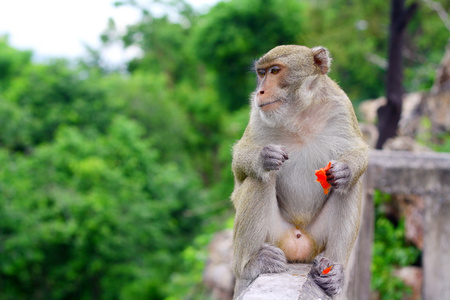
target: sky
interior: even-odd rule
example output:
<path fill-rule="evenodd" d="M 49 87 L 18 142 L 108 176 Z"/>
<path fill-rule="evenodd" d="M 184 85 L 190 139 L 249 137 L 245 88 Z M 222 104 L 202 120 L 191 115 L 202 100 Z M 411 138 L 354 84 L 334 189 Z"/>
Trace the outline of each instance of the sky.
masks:
<path fill-rule="evenodd" d="M 40 61 L 55 57 L 62 57 L 71 59 L 83 56 L 86 52 L 85 44 L 95 49 L 100 46 L 100 35 L 105 30 L 109 18 L 113 18 L 119 30 L 124 30 L 127 25 L 135 23 L 139 17 L 139 13 L 136 9 L 127 6 L 115 7 L 113 0 L 0 0 L 0 36 L 7 35 L 10 45 L 21 50 L 33 50 L 34 60 Z M 120 63 L 137 54 L 135 48 L 124 51 L 119 47 L 113 47 L 104 54 L 106 59 L 116 63 Z M 197 9 L 206 9 L 219 0 L 188 0 Z"/>

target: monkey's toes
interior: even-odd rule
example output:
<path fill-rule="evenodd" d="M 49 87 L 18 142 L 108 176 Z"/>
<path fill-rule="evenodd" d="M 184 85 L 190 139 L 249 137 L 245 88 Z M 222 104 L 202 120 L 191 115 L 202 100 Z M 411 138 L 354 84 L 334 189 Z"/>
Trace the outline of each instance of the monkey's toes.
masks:
<path fill-rule="evenodd" d="M 287 264 L 287 260 L 283 251 L 279 248 L 275 246 L 265 243 L 261 248 L 258 253 L 258 261 L 261 267 L 262 273 L 278 273 L 283 272 L 288 270 Z"/>
<path fill-rule="evenodd" d="M 313 264 L 310 274 L 315 283 L 324 290 L 325 293 L 331 296 L 338 294 L 342 289 L 344 281 L 344 270 L 343 265 L 331 262 L 328 258 L 323 257 L 321 258 L 316 258 Z"/>

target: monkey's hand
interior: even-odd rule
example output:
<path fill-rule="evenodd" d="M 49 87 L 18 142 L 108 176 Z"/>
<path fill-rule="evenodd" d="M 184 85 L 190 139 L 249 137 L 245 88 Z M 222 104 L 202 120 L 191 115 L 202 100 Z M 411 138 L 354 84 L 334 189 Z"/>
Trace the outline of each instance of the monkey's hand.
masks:
<path fill-rule="evenodd" d="M 330 260 L 324 257 L 319 257 L 314 260 L 312 268 L 310 274 L 315 283 L 323 289 L 325 293 L 331 296 L 338 294 L 341 290 L 343 286 L 344 280 L 344 270 L 343 265 L 331 262 Z"/>
<path fill-rule="evenodd" d="M 342 162 L 338 162 L 333 160 L 332 162 L 331 160 L 331 165 L 330 169 L 326 172 L 327 177 L 327 181 L 333 188 L 338 189 L 347 187 L 350 182 L 351 176 L 351 171 L 347 163 Z"/>
<path fill-rule="evenodd" d="M 279 248 L 270 244 L 264 243 L 261 248 L 255 256 L 247 263 L 244 278 L 252 280 L 259 276 L 260 274 L 271 273 L 278 273 L 283 272 L 288 270 L 286 257 L 283 251 Z"/>
<path fill-rule="evenodd" d="M 261 151 L 260 155 L 261 155 L 263 169 L 267 171 L 278 170 L 279 170 L 282 164 L 288 159 L 288 155 L 284 147 L 277 145 L 269 145 L 264 147 Z"/>

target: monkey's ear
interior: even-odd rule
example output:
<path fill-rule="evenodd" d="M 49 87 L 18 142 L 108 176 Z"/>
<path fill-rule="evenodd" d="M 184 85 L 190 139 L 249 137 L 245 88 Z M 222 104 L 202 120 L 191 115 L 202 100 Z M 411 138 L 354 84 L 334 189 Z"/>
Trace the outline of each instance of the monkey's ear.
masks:
<path fill-rule="evenodd" d="M 312 48 L 313 55 L 315 64 L 319 67 L 320 71 L 323 75 L 328 73 L 330 69 L 332 59 L 329 52 L 326 48 L 319 46 L 320 47 L 316 47 Z"/>

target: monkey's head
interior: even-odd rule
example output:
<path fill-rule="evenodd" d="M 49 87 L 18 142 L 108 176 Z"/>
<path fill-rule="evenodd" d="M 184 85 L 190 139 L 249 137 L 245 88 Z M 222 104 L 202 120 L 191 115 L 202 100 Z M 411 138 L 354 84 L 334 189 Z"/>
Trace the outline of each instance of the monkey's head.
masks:
<path fill-rule="evenodd" d="M 304 46 L 294 45 L 285 45 L 276 47 L 267 53 L 255 62 L 254 68 L 258 78 L 257 87 L 254 96 L 253 104 L 256 109 L 260 109 L 265 116 L 271 115 L 275 115 L 278 110 L 292 109 L 292 102 L 300 99 L 304 96 L 297 91 L 305 84 L 310 87 L 314 83 L 314 79 L 327 74 L 330 68 L 331 58 L 327 49 L 323 47 L 315 47 L 311 49 Z"/>

